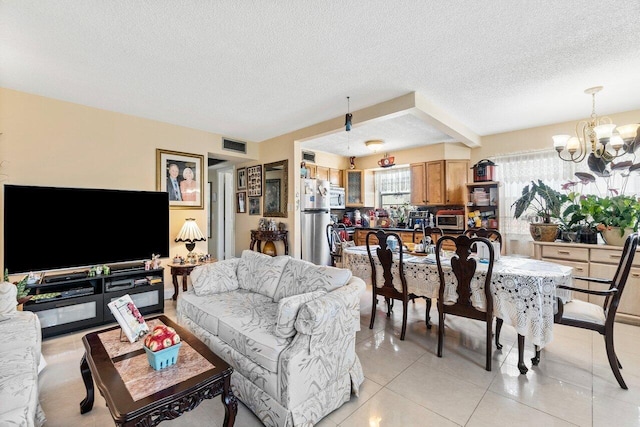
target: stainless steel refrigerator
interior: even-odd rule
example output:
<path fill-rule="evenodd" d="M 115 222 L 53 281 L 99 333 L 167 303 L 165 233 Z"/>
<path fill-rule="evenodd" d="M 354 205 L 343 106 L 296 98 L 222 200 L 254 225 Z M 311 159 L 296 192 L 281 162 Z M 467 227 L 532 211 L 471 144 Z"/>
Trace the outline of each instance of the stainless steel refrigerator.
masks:
<path fill-rule="evenodd" d="M 330 182 L 326 180 L 306 179 L 302 179 L 301 188 L 301 227 L 302 249 L 302 259 L 318 265 L 331 265 L 331 260 L 329 248 L 326 236 L 326 228 L 330 221 Z"/>

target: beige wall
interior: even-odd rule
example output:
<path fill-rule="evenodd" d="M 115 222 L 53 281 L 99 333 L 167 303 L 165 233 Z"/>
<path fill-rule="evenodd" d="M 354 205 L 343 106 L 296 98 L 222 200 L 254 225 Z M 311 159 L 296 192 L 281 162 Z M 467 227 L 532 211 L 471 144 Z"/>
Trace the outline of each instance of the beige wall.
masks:
<path fill-rule="evenodd" d="M 203 155 L 206 159 L 209 153 L 218 154 L 227 158 L 259 158 L 258 143 L 248 143 L 248 154 L 236 155 L 221 148 L 221 135 L 88 107 L 6 89 L 0 87 L 0 153 L 2 184 L 37 185 L 135 190 L 156 190 L 156 148 Z M 194 217 L 202 231 L 206 233 L 208 209 L 171 209 L 170 214 L 170 236 L 176 236 L 186 217 Z M 170 255 L 187 253 L 183 243 L 176 243 L 170 239 Z M 195 251 L 204 253 L 208 251 L 206 242 L 198 242 Z M 0 265 L 3 271 L 4 253 L 0 252 Z"/>

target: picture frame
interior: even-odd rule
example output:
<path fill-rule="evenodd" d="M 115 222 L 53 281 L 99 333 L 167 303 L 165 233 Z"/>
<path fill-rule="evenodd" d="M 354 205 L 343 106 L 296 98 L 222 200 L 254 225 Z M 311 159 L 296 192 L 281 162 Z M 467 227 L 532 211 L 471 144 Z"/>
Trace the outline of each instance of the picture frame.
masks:
<path fill-rule="evenodd" d="M 247 189 L 249 197 L 258 197 L 262 196 L 262 165 L 257 165 L 255 166 L 247 167 Z"/>
<path fill-rule="evenodd" d="M 246 168 L 240 168 L 238 169 L 237 170 L 237 189 L 238 191 L 242 190 L 246 190 L 247 186 L 247 179 L 246 172 L 247 174 Z"/>
<path fill-rule="evenodd" d="M 239 213 L 246 213 L 247 211 L 247 193 L 245 192 L 240 192 L 236 193 L 236 212 Z"/>
<path fill-rule="evenodd" d="M 249 197 L 249 215 L 260 215 L 261 208 L 260 206 L 261 202 L 261 198 L 259 197 Z"/>
<path fill-rule="evenodd" d="M 264 208 L 265 212 L 279 212 L 281 207 L 281 197 L 280 193 L 281 189 L 281 179 L 265 179 L 265 203 Z"/>
<path fill-rule="evenodd" d="M 156 186 L 158 191 L 163 191 L 169 193 L 169 207 L 172 209 L 203 209 L 204 205 L 204 156 L 200 155 L 161 149 L 156 149 L 156 167 L 157 171 L 156 180 Z"/>

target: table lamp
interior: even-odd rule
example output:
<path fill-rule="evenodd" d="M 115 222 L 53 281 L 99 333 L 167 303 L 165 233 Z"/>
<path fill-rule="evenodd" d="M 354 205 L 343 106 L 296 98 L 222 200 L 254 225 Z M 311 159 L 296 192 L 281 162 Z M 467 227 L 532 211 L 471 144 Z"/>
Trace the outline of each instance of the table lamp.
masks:
<path fill-rule="evenodd" d="M 187 218 L 175 240 L 177 242 L 185 242 L 186 247 L 189 252 L 187 258 L 190 262 L 194 263 L 192 251 L 195 247 L 195 242 L 200 241 L 205 241 L 206 239 L 198 227 L 196 223 L 194 218 Z"/>

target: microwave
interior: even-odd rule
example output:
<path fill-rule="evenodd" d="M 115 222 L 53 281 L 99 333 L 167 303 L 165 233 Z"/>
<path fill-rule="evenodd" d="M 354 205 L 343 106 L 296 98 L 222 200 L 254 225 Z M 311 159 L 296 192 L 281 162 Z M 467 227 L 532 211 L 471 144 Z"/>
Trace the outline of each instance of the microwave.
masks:
<path fill-rule="evenodd" d="M 330 197 L 330 208 L 335 209 L 345 209 L 345 188 L 331 186 L 329 191 Z"/>
<path fill-rule="evenodd" d="M 463 232 L 465 229 L 465 218 L 464 213 L 436 213 L 435 220 L 436 226 L 444 231 Z"/>

